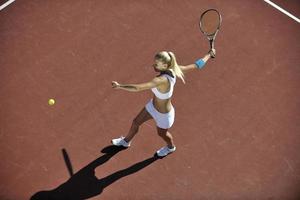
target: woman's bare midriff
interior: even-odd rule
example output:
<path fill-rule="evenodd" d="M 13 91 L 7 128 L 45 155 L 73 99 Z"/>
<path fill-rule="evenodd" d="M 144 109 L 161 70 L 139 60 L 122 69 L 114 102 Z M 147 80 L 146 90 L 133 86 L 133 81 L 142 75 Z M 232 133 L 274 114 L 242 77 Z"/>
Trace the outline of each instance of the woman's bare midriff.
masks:
<path fill-rule="evenodd" d="M 166 113 L 170 112 L 172 108 L 171 99 L 161 99 L 157 98 L 154 94 L 153 99 L 153 104 L 156 110 L 161 113 Z M 167 78 L 166 79 L 166 83 L 157 88 L 159 92 L 165 93 L 169 91 L 170 89 L 170 84 Z"/>
<path fill-rule="evenodd" d="M 163 99 L 165 100 L 159 99 L 154 95 L 153 100 L 153 104 L 156 110 L 161 113 L 166 113 L 170 112 L 172 108 L 171 99 Z"/>

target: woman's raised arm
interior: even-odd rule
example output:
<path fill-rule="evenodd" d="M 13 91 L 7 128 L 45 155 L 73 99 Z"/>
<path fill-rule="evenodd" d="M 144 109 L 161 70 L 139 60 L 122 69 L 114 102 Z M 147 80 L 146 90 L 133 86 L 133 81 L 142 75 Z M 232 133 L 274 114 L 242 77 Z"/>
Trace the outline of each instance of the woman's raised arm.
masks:
<path fill-rule="evenodd" d="M 215 49 L 212 49 L 211 51 L 202 58 L 197 60 L 195 63 L 189 65 L 183 66 L 179 66 L 184 73 L 185 73 L 192 70 L 193 69 L 201 69 L 206 63 L 210 58 L 215 57 L 216 52 Z"/>

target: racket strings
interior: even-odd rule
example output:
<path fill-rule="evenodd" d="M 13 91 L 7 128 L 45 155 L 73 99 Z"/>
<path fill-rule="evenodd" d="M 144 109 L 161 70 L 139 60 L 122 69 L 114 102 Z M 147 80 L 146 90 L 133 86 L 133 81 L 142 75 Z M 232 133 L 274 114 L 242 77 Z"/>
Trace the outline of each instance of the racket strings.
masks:
<path fill-rule="evenodd" d="M 208 35 L 212 35 L 218 30 L 220 23 L 220 17 L 218 13 L 216 11 L 212 10 L 203 14 L 200 21 L 200 26 L 203 32 Z"/>

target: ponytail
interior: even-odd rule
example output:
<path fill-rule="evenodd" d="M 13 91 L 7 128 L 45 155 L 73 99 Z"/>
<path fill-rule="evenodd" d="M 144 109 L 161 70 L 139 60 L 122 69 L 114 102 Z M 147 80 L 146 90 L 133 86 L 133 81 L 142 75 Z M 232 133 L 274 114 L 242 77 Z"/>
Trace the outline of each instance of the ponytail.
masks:
<path fill-rule="evenodd" d="M 155 55 L 155 59 L 158 59 L 167 64 L 168 64 L 169 69 L 171 69 L 174 73 L 174 75 L 178 77 L 185 83 L 184 76 L 184 75 L 181 69 L 177 63 L 176 58 L 173 52 L 169 52 L 164 51 L 160 52 Z"/>
<path fill-rule="evenodd" d="M 169 55 L 171 59 L 170 60 L 170 66 L 169 64 L 170 69 L 172 69 L 176 76 L 180 78 L 183 82 L 184 83 L 185 83 L 184 76 L 184 74 L 181 69 L 177 63 L 176 58 L 173 52 L 168 52 L 168 56 Z"/>

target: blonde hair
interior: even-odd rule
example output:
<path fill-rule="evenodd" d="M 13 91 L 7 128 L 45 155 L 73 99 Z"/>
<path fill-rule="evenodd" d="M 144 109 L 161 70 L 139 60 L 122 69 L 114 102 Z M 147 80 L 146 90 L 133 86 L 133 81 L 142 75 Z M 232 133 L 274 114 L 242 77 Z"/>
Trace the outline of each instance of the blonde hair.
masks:
<path fill-rule="evenodd" d="M 181 69 L 177 63 L 175 55 L 173 52 L 161 51 L 163 52 L 160 52 L 155 55 L 155 59 L 160 60 L 164 63 L 167 64 L 169 69 L 172 69 L 175 75 L 176 76 L 180 78 L 185 84 L 184 75 Z"/>

